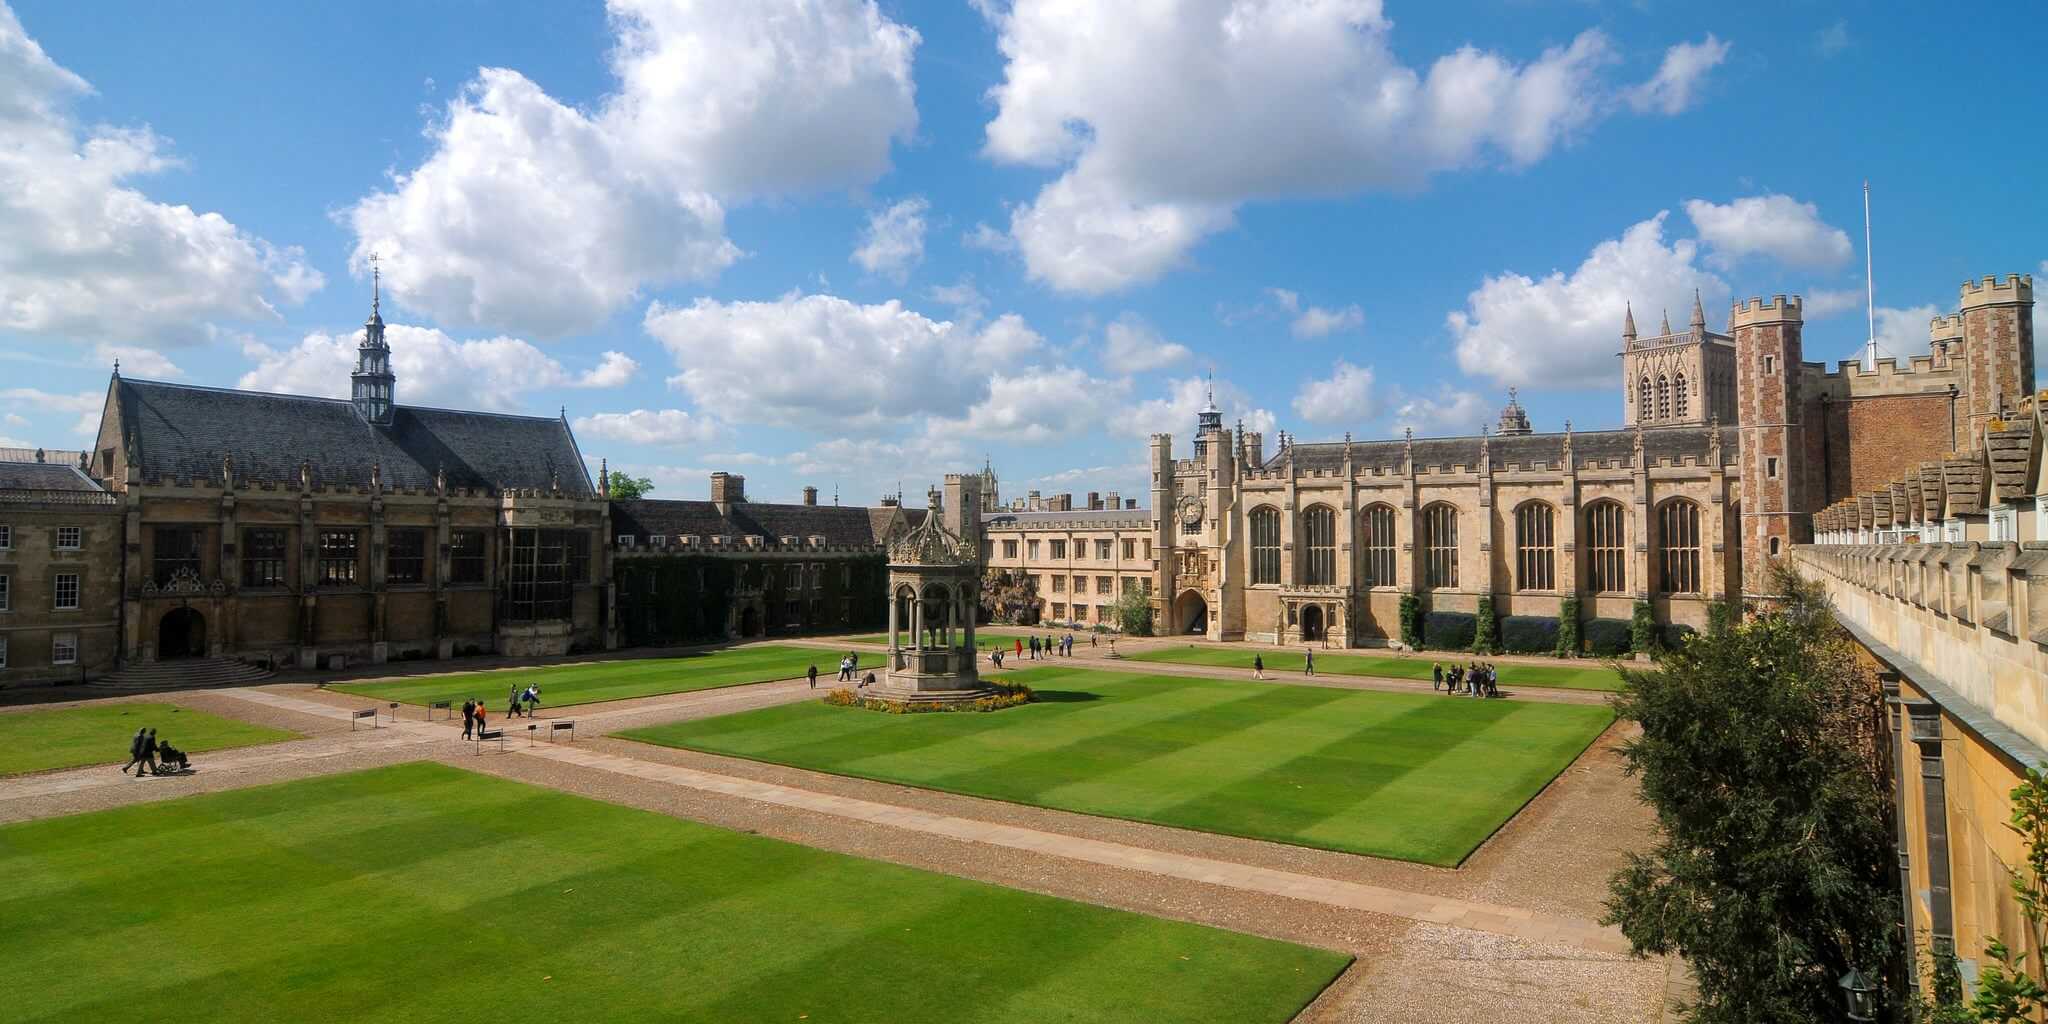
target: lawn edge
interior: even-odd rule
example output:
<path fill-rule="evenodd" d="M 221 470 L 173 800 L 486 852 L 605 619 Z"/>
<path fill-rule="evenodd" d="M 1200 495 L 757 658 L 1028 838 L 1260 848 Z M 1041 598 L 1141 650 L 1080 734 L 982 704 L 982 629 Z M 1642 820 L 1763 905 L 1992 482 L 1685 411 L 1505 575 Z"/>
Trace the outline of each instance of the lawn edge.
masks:
<path fill-rule="evenodd" d="M 212 753 L 285 743 L 308 739 L 309 734 L 290 729 L 250 722 L 198 708 L 173 703 L 162 706 L 176 707 L 186 711 L 197 712 L 253 728 L 267 729 L 285 734 L 279 738 L 216 746 L 202 750 L 187 748 L 187 754 Z M 11 773 L 0 772 L 0 782 L 68 771 L 122 764 L 118 759 L 71 764 Z M 42 708 L 38 711 L 63 711 L 69 708 Z M 25 715 L 38 713 L 36 711 L 14 712 Z M 151 701 L 141 701 L 133 703 L 150 704 L 158 703 Z M 77 707 L 91 707 L 96 705 L 82 704 Z"/>
<path fill-rule="evenodd" d="M 1456 867 L 1462 868 L 1463 864 L 1482 849 L 1504 830 L 1517 820 L 1528 807 L 1552 788 L 1572 766 L 1622 722 L 1621 717 L 1609 706 L 1610 721 L 1592 736 L 1568 761 L 1497 826 L 1477 843 L 1458 862 Z"/>
<path fill-rule="evenodd" d="M 561 708 L 582 707 L 631 700 L 639 700 L 680 694 L 705 692 L 775 682 L 792 681 L 806 677 L 800 675 L 789 677 L 776 677 L 719 684 L 691 689 L 676 690 L 630 696 L 606 698 L 575 702 L 545 704 L 546 708 Z M 341 693 L 356 697 L 371 697 L 346 688 L 350 683 L 332 685 L 322 685 L 317 688 L 326 692 Z M 423 707 L 427 705 L 411 701 L 401 700 L 397 702 L 412 707 Z M 390 683 L 377 683 L 372 685 L 390 685 Z M 482 671 L 503 671 L 499 670 L 477 670 Z M 800 650 L 808 648 L 792 648 Z"/>
<path fill-rule="evenodd" d="M 1514 688 L 1523 688 L 1592 693 L 1618 693 L 1625 684 L 1618 680 L 1614 688 L 1572 686 L 1559 684 L 1525 683 L 1518 682 L 1513 684 Z M 1222 668 L 1248 672 L 1248 668 L 1237 666 L 1205 664 L 1197 662 L 1180 662 L 1163 659 L 1148 659 L 1144 655 L 1155 652 L 1140 652 L 1125 656 L 1126 660 L 1139 661 L 1155 664 L 1175 664 L 1209 668 Z M 1408 683 L 1428 682 L 1427 677 L 1414 678 L 1358 673 L 1348 673 L 1339 671 L 1331 674 L 1355 678 Z M 1358 655 L 1334 654 L 1327 657 L 1342 658 L 1361 657 Z M 1514 689 L 1507 689 L 1508 694 Z"/>

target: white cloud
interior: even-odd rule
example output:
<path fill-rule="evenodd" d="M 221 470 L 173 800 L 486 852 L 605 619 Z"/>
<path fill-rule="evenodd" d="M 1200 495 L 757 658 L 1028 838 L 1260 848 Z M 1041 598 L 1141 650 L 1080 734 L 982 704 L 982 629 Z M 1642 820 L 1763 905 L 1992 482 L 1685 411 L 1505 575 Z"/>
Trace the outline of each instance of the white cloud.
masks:
<path fill-rule="evenodd" d="M 1167 340 L 1136 314 L 1126 313 L 1106 327 L 1102 361 L 1106 369 L 1115 374 L 1131 374 L 1160 369 L 1186 361 L 1193 354 L 1186 346 Z"/>
<path fill-rule="evenodd" d="M 921 197 L 911 197 L 876 211 L 871 215 L 860 245 L 851 256 L 852 261 L 871 273 L 881 274 L 899 282 L 923 259 L 926 227 L 925 215 L 930 207 L 928 201 Z"/>
<path fill-rule="evenodd" d="M 1076 431 L 1096 431 L 1111 420 L 1125 404 L 1130 390 L 1126 382 L 1100 379 L 1067 365 L 1028 367 L 1019 372 L 995 375 L 989 383 L 988 397 L 970 406 L 963 418 L 931 422 L 925 435 L 932 440 L 959 437 L 1029 444 L 1054 443 L 1073 436 Z"/>
<path fill-rule="evenodd" d="M 72 427 L 74 434 L 89 437 L 96 434 L 105 399 L 105 391 L 85 391 L 68 394 L 56 393 L 34 388 L 13 388 L 0 391 L 0 400 L 20 408 L 33 408 L 60 414 L 77 415 Z"/>
<path fill-rule="evenodd" d="M 1363 326 L 1364 318 L 1361 306 L 1353 304 L 1336 310 L 1312 306 L 1302 311 L 1292 322 L 1290 328 L 1294 337 L 1301 339 L 1321 338 L 1337 332 L 1356 330 Z"/>
<path fill-rule="evenodd" d="M 1652 309 L 1677 310 L 1682 325 L 1697 287 L 1709 309 L 1726 308 L 1730 287 L 1718 277 L 1696 265 L 1697 245 L 1691 240 L 1663 241 L 1664 212 L 1629 228 L 1619 239 L 1601 242 L 1571 274 L 1556 270 L 1538 280 L 1511 271 L 1486 278 L 1468 297 L 1466 309 L 1448 314 L 1446 324 L 1456 344 L 1458 363 L 1464 372 L 1506 384 L 1539 384 L 1557 386 L 1605 386 L 1613 381 L 1625 307 L 1633 301 L 1644 334 L 1650 333 Z"/>
<path fill-rule="evenodd" d="M 1687 201 L 1684 206 L 1702 241 L 1714 251 L 1716 261 L 1725 266 L 1745 256 L 1764 255 L 1792 267 L 1825 269 L 1840 266 L 1852 258 L 1854 250 L 1848 234 L 1821 221 L 1815 204 L 1801 202 L 1785 194 L 1742 197 L 1722 206 L 1699 198 Z"/>
<path fill-rule="evenodd" d="M 429 133 L 434 149 L 421 165 L 345 211 L 356 238 L 356 264 L 374 250 L 386 257 L 386 285 L 396 300 L 450 325 L 507 328 L 548 336 L 593 328 L 650 285 L 712 278 L 742 255 L 724 233 L 724 200 L 871 182 L 887 169 L 890 143 L 913 134 L 917 122 L 910 68 L 918 34 L 882 16 L 873 0 L 772 0 L 727 4 L 610 0 L 609 13 L 620 42 L 608 57 L 619 87 L 591 112 L 562 104 L 514 69 L 482 68 Z"/>
<path fill-rule="evenodd" d="M 572 423 L 576 431 L 589 437 L 640 444 L 680 447 L 700 445 L 714 440 L 722 434 L 720 426 L 709 418 L 677 409 L 652 410 L 636 409 L 625 413 L 601 413 L 578 418 Z"/>
<path fill-rule="evenodd" d="M 1816 33 L 1814 44 L 1817 51 L 1822 57 L 1832 57 L 1847 49 L 1853 42 L 1849 28 L 1845 19 L 1840 19 Z"/>
<path fill-rule="evenodd" d="M 1278 419 L 1271 410 L 1257 406 L 1247 393 L 1227 381 L 1211 381 L 1199 376 L 1170 380 L 1164 397 L 1146 400 L 1119 410 L 1110 424 L 1112 432 L 1131 437 L 1145 438 L 1154 433 L 1171 433 L 1180 443 L 1179 452 L 1190 452 L 1198 415 L 1209 403 L 1211 390 L 1227 430 L 1241 420 L 1246 430 L 1264 433 L 1270 438 Z"/>
<path fill-rule="evenodd" d="M 1927 353 L 1930 348 L 1930 325 L 1933 318 L 1942 313 L 1935 305 L 1929 304 L 1903 308 L 1877 307 L 1875 311 L 1876 339 L 1880 357 L 1892 356 L 1903 363 L 1912 356 Z M 1839 358 L 1860 358 L 1863 352 L 1862 344 L 1857 344 L 1850 352 L 1842 354 Z"/>
<path fill-rule="evenodd" d="M 1295 413 L 1307 421 L 1318 423 L 1329 423 L 1363 420 L 1375 414 L 1378 404 L 1374 389 L 1374 375 L 1371 367 L 1358 367 L 1338 358 L 1329 378 L 1312 380 L 1304 384 L 1292 403 Z"/>
<path fill-rule="evenodd" d="M 1398 396 L 1399 404 L 1393 414 L 1391 428 L 1392 434 L 1399 434 L 1405 429 L 1411 429 L 1419 436 L 1458 436 L 1476 434 L 1494 419 L 1495 412 L 1484 398 L 1473 392 L 1445 384 L 1432 394 L 1424 396 Z"/>
<path fill-rule="evenodd" d="M 979 249 L 991 252 L 1013 252 L 1017 247 L 1014 239 L 1007 233 L 984 222 L 977 222 L 974 227 L 962 235 L 961 244 L 969 248 Z"/>
<path fill-rule="evenodd" d="M 1675 44 L 1668 49 L 1655 76 L 1627 92 L 1627 101 L 1637 112 L 1654 112 L 1670 115 L 1681 113 L 1692 105 L 1708 72 L 1726 59 L 1731 46 L 1710 33 L 1701 42 Z"/>
<path fill-rule="evenodd" d="M 927 296 L 933 301 L 953 308 L 962 319 L 970 322 L 978 320 L 987 309 L 988 299 L 977 287 L 971 277 L 963 277 L 953 285 L 932 286 L 927 292 Z"/>
<path fill-rule="evenodd" d="M 578 375 L 527 341 L 505 337 L 457 341 L 438 329 L 393 323 L 386 327 L 400 404 L 509 411 L 520 409 L 523 396 L 547 388 L 601 388 L 621 385 L 638 366 L 621 353 L 607 352 L 597 367 Z M 310 333 L 292 348 L 281 350 L 249 341 L 242 352 L 257 365 L 238 380 L 241 389 L 347 398 L 361 331 L 346 334 Z M 620 360 L 632 367 L 622 371 Z"/>
<path fill-rule="evenodd" d="M 166 140 L 144 127 L 95 126 L 82 132 L 69 111 L 73 103 L 93 92 L 86 80 L 55 63 L 28 34 L 13 10 L 0 3 L 0 271 L 0 328 L 64 341 L 158 347 L 199 342 L 216 321 L 270 322 L 279 319 L 273 303 L 295 304 L 324 283 L 296 249 L 273 245 L 215 213 L 153 201 L 131 183 L 141 176 L 178 166 Z"/>
<path fill-rule="evenodd" d="M 143 347 L 101 344 L 95 347 L 94 358 L 96 362 L 112 367 L 116 362 L 120 363 L 124 374 L 149 378 L 166 379 L 184 376 L 183 371 L 161 352 Z"/>
<path fill-rule="evenodd" d="M 894 301 L 864 306 L 836 296 L 792 294 L 770 301 L 721 302 L 703 297 L 688 306 L 651 305 L 644 328 L 670 352 L 680 372 L 668 382 L 688 394 L 699 407 L 719 409 L 721 418 L 734 422 L 788 425 L 866 433 L 923 416 L 959 417 L 987 397 L 989 373 L 1036 353 L 1043 341 L 1016 315 L 1001 316 L 980 331 L 953 322 L 932 320 Z"/>
<path fill-rule="evenodd" d="M 1491 161 L 1520 166 L 1536 162 L 1619 104 L 1600 72 L 1617 58 L 1604 33 L 1588 31 L 1523 63 L 1468 47 L 1438 58 L 1425 72 L 1402 64 L 1377 0 L 1299 0 L 1287 4 L 1205 0 L 1176 4 L 1074 4 L 1048 0 L 982 5 L 997 31 L 1005 78 L 990 91 L 998 111 L 986 127 L 985 154 L 1000 162 L 1055 169 L 1060 174 L 1031 201 L 1011 208 L 1010 234 L 1021 250 L 1029 276 L 1062 291 L 1097 295 L 1152 281 L 1183 262 L 1202 239 L 1233 224 L 1237 206 L 1256 199 L 1416 188 L 1436 172 Z"/>
<path fill-rule="evenodd" d="M 1815 288 L 1807 291 L 1802 297 L 1802 314 L 1805 320 L 1811 321 L 1825 318 L 1864 307 L 1867 293 L 1862 288 L 1841 289 L 1829 289 Z"/>

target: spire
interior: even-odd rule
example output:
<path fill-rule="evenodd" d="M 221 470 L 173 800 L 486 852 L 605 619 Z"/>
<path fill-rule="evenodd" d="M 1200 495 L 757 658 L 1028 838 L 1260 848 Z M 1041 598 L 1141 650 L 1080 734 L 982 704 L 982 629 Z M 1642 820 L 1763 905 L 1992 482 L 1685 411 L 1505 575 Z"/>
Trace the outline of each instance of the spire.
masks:
<path fill-rule="evenodd" d="M 1690 324 L 1695 333 L 1703 332 L 1706 324 L 1704 312 L 1699 290 L 1695 288 L 1695 300 L 1692 308 Z"/>
<path fill-rule="evenodd" d="M 1660 336 L 1669 336 L 1672 332 L 1668 316 L 1668 309 L 1662 314 L 1662 321 L 1660 329 Z"/>
<path fill-rule="evenodd" d="M 372 318 L 381 321 L 381 271 L 380 267 L 381 259 L 374 251 L 367 257 L 373 272 L 373 307 Z"/>
<path fill-rule="evenodd" d="M 351 396 L 358 413 L 366 423 L 379 426 L 389 426 L 393 421 L 395 401 L 395 376 L 391 370 L 390 351 L 385 340 L 385 326 L 380 313 L 380 258 L 373 252 L 368 258 L 373 270 L 373 309 L 365 324 L 357 362 L 351 377 Z"/>
<path fill-rule="evenodd" d="M 1625 340 L 1632 341 L 1637 337 L 1637 331 L 1632 312 L 1632 304 L 1625 303 L 1625 315 L 1622 336 Z"/>

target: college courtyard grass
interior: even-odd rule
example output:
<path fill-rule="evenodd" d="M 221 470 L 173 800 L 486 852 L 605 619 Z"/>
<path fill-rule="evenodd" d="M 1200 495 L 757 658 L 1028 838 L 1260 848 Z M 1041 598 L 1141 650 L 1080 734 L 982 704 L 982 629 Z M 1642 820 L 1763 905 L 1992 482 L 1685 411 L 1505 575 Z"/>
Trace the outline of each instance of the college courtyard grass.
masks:
<path fill-rule="evenodd" d="M 102 764 L 120 764 L 128 761 L 128 746 L 138 728 L 155 727 L 159 738 L 190 754 L 297 739 L 298 733 L 258 726 L 167 703 L 115 703 L 0 714 L 0 776 Z"/>
<path fill-rule="evenodd" d="M 418 763 L 1 827 L 0 954 L 12 977 L 0 1017 L 15 1020 L 494 1022 L 537 1017 L 614 1021 L 1205 1021 L 1286 1022 L 1350 962 L 1339 953 L 1073 902 L 783 843 L 428 763 Z"/>
<path fill-rule="evenodd" d="M 1029 637 L 1063 636 L 1070 631 L 1063 629 L 1055 630 L 1008 626 L 976 626 L 977 649 L 985 650 L 996 645 L 1008 647 L 1021 640 L 1028 641 Z M 887 646 L 889 639 L 887 632 L 846 638 L 847 642 Z M 1073 630 L 1077 644 L 1086 645 L 1089 632 L 1084 630 Z M 901 634 L 905 640 L 909 639 L 909 631 L 906 627 Z M 1106 635 L 1101 642 L 1107 643 Z"/>
<path fill-rule="evenodd" d="M 1584 750 L 1613 719 L 1606 706 L 1521 702 L 1043 667 L 1004 675 L 1037 689 L 1040 702 L 991 713 L 886 714 L 812 701 L 624 732 L 630 739 L 829 772 L 1053 808 L 1445 866 L 1457 865 Z"/>
<path fill-rule="evenodd" d="M 808 666 L 815 664 L 825 682 L 835 678 L 840 654 L 830 650 L 766 645 L 705 651 L 665 658 L 609 660 L 582 664 L 421 676 L 390 681 L 334 684 L 328 689 L 380 700 L 422 705 L 445 700 L 458 705 L 470 696 L 484 701 L 494 715 L 502 710 L 513 686 L 540 685 L 543 708 L 684 692 L 803 676 Z M 863 668 L 879 667 L 881 657 L 871 652 L 862 658 Z"/>
<path fill-rule="evenodd" d="M 1298 650 L 1245 649 L 1237 646 L 1206 644 L 1168 647 L 1128 654 L 1130 660 L 1231 667 L 1250 670 L 1255 656 L 1263 656 L 1266 669 L 1269 673 L 1300 674 L 1306 657 Z M 1500 685 L 1507 690 L 1517 686 L 1607 691 L 1618 691 L 1623 683 L 1618 673 L 1604 665 L 1572 664 L 1540 665 L 1503 661 L 1490 661 L 1498 671 Z M 1426 654 L 1416 657 L 1369 656 L 1318 652 L 1315 661 L 1317 673 L 1417 680 L 1431 680 L 1433 662 L 1443 664 L 1447 671 L 1453 664 L 1468 664 L 1476 657 L 1467 653 L 1445 652 L 1436 660 Z"/>

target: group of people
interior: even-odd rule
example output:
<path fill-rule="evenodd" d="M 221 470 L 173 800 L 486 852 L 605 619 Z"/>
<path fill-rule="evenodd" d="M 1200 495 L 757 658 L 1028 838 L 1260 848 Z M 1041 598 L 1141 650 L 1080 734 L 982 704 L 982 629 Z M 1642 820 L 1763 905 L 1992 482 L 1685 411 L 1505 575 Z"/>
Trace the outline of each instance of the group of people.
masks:
<path fill-rule="evenodd" d="M 522 687 L 515 685 L 510 690 L 507 713 L 509 717 L 532 717 L 540 702 L 541 689 L 536 683 Z M 479 737 L 487 730 L 488 713 L 484 702 L 471 697 L 462 704 L 463 728 L 462 738 L 466 740 Z"/>
<path fill-rule="evenodd" d="M 1441 663 L 1433 663 L 1433 688 L 1451 694 L 1462 693 L 1477 697 L 1499 697 L 1497 671 L 1491 663 L 1474 662 L 1468 665 L 1453 665 L 1447 672 Z"/>
<path fill-rule="evenodd" d="M 167 741 L 158 739 L 154 728 L 145 727 L 139 729 L 131 740 L 130 759 L 121 770 L 125 775 L 130 767 L 136 768 L 135 776 L 138 780 L 146 774 L 161 775 L 190 770 L 189 757 Z"/>
<path fill-rule="evenodd" d="M 1071 632 L 1057 638 L 1049 634 L 1042 640 L 1035 635 L 1014 641 L 1016 656 L 1023 657 L 1028 652 L 1030 659 L 1051 658 L 1056 653 L 1060 656 L 1071 657 L 1076 637 Z M 1095 637 L 1091 634 L 1091 647 L 1095 642 Z"/>
<path fill-rule="evenodd" d="M 1313 648 L 1304 648 L 1303 675 L 1312 676 L 1316 675 L 1315 669 Z M 1266 679 L 1263 655 L 1259 653 L 1255 653 L 1253 665 L 1254 679 Z"/>

